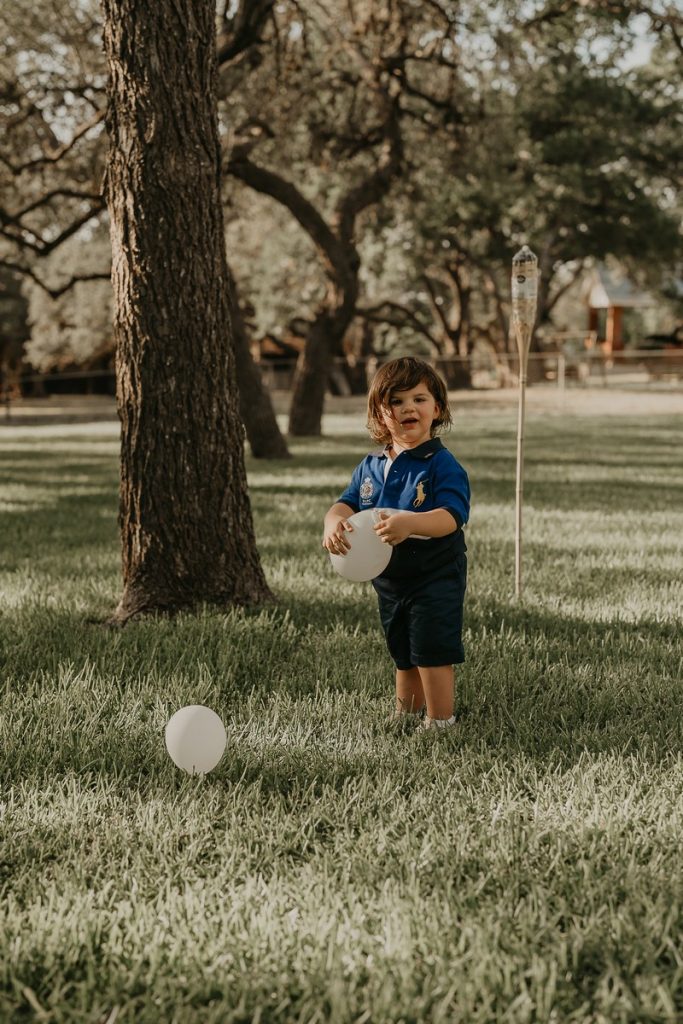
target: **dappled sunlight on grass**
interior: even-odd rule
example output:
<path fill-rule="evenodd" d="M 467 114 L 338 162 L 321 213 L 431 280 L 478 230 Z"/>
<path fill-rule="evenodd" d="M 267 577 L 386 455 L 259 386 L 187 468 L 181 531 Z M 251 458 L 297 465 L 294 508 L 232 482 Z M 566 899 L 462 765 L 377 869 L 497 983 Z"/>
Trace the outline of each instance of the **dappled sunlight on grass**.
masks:
<path fill-rule="evenodd" d="M 338 577 L 320 545 L 322 516 L 369 445 L 359 415 L 326 417 L 324 438 L 292 440 L 292 461 L 247 463 L 259 550 L 278 604 L 260 609 L 215 609 L 143 620 L 113 631 L 99 625 L 116 604 L 120 587 L 117 505 L 118 450 L 113 431 L 1 434 L 3 496 L 0 595 L 0 1020 L 28 1019 L 27 987 L 56 1024 L 103 1020 L 118 1005 L 123 1019 L 201 1024 L 265 1020 L 350 1019 L 450 1020 L 455 999 L 461 1021 L 674 1021 L 683 1009 L 679 964 L 683 752 L 681 622 L 683 603 L 683 470 L 679 459 L 683 420 L 530 415 L 525 483 L 523 602 L 514 601 L 514 412 L 459 414 L 446 442 L 470 472 L 473 492 L 465 630 L 466 664 L 457 668 L 457 726 L 446 735 L 396 735 L 383 726 L 393 702 L 392 668 L 384 648 L 373 589 Z M 207 778 L 184 776 L 167 757 L 162 733 L 171 713 L 189 703 L 204 703 L 221 713 L 229 737 L 225 757 Z"/>

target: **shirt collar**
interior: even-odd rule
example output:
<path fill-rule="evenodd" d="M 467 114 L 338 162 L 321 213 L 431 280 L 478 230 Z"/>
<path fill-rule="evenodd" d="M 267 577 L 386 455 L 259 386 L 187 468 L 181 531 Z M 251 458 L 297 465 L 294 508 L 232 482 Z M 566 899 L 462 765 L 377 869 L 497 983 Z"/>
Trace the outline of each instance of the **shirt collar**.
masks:
<path fill-rule="evenodd" d="M 405 449 L 401 454 L 408 454 L 413 458 L 426 459 L 430 457 L 437 451 L 444 447 L 439 437 L 434 437 L 413 449 Z M 390 445 L 386 445 L 385 447 L 376 451 L 375 454 L 380 457 L 387 457 Z"/>

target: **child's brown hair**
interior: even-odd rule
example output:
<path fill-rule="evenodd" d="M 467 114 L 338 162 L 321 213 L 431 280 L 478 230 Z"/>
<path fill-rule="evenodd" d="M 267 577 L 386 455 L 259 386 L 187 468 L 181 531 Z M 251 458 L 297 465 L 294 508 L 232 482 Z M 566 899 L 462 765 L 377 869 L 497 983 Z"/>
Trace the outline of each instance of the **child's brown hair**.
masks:
<path fill-rule="evenodd" d="M 438 405 L 438 415 L 432 425 L 431 435 L 434 436 L 439 428 L 449 428 L 452 422 L 446 387 L 442 379 L 428 363 L 414 357 L 403 357 L 391 361 L 380 367 L 375 374 L 369 388 L 367 414 L 367 428 L 373 440 L 380 444 L 387 444 L 391 437 L 383 418 L 383 410 L 388 410 L 393 392 L 411 390 L 423 382 Z"/>

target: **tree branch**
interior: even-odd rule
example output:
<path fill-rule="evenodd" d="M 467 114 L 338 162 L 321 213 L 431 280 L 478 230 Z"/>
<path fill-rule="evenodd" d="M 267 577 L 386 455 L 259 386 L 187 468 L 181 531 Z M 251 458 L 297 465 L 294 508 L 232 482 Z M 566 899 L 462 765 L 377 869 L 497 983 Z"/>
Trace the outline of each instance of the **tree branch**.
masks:
<path fill-rule="evenodd" d="M 218 34 L 217 47 L 217 58 L 219 68 L 229 63 L 247 50 L 262 43 L 262 33 L 265 26 L 272 16 L 276 0 L 241 0 L 232 16 L 227 14 L 228 4 L 224 13 L 223 22 Z"/>
<path fill-rule="evenodd" d="M 338 203 L 334 218 L 340 238 L 344 241 L 350 243 L 353 237 L 356 219 L 361 212 L 369 206 L 377 203 L 388 193 L 393 180 L 400 172 L 403 161 L 403 154 L 398 97 L 388 99 L 389 108 L 383 127 L 384 144 L 377 167 L 357 186 L 349 191 Z"/>
<path fill-rule="evenodd" d="M 58 298 L 72 288 L 78 283 L 83 281 L 104 280 L 110 280 L 112 272 L 95 272 L 83 275 L 73 275 L 67 283 L 57 288 L 52 288 L 43 281 L 31 268 L 0 257 L 0 266 L 18 273 L 30 279 L 54 300 Z"/>
<path fill-rule="evenodd" d="M 578 265 L 567 282 L 558 288 L 556 292 L 550 297 L 546 298 L 545 308 L 544 313 L 548 315 L 562 296 L 572 287 L 584 271 L 585 263 L 583 259 L 579 261 Z"/>
<path fill-rule="evenodd" d="M 84 200 L 99 201 L 100 197 L 99 193 L 85 192 L 68 188 L 57 188 L 46 193 L 22 209 L 12 214 L 0 206 L 0 224 L 6 225 L 13 224 L 21 225 L 22 218 L 34 210 L 48 203 L 57 196 Z"/>
<path fill-rule="evenodd" d="M 589 11 L 591 5 L 609 14 L 622 17 L 626 14 L 649 16 L 653 30 L 659 34 L 664 30 L 668 29 L 677 48 L 683 53 L 683 18 L 676 10 L 675 5 L 667 5 L 660 12 L 648 3 L 643 3 L 638 0 L 628 0 L 617 3 L 613 0 L 598 0 L 595 4 L 589 5 L 586 0 L 549 0 L 547 6 L 537 15 L 523 22 L 523 27 L 528 28 L 552 22 L 569 15 L 573 15 L 579 10 Z"/>
<path fill-rule="evenodd" d="M 374 306 L 357 306 L 356 311 L 357 316 L 371 322 L 386 323 L 399 328 L 409 325 L 426 338 L 439 350 L 439 342 L 425 325 L 410 308 L 390 300 L 385 300 Z M 383 309 L 395 311 L 399 316 L 384 315 L 380 314 Z"/>
<path fill-rule="evenodd" d="M 242 181 L 256 191 L 269 196 L 288 209 L 293 216 L 313 241 L 317 248 L 329 273 L 334 277 L 338 276 L 339 267 L 345 267 L 348 263 L 348 252 L 313 204 L 305 198 L 296 186 L 278 174 L 253 163 L 247 154 L 247 146 L 236 148 L 225 166 L 226 173 Z"/>
<path fill-rule="evenodd" d="M 432 281 L 426 272 L 420 276 L 430 296 L 430 304 L 433 312 L 441 324 L 443 330 L 447 337 L 452 337 L 452 330 L 441 304 L 437 302 L 437 295 Z"/>
<path fill-rule="evenodd" d="M 79 230 L 85 224 L 105 208 L 105 202 L 102 197 L 98 197 L 98 202 L 81 216 L 74 221 L 51 241 L 47 241 L 31 230 L 31 234 L 39 241 L 36 243 L 31 241 L 5 229 L 0 229 L 0 234 L 4 236 L 22 248 L 30 250 L 40 257 L 46 256 Z M 26 231 L 30 230 L 19 225 L 20 229 Z"/>
<path fill-rule="evenodd" d="M 74 135 L 70 140 L 48 154 L 17 165 L 14 164 L 0 153 L 0 159 L 11 171 L 14 175 L 18 175 L 27 170 L 49 163 L 56 163 L 68 152 L 72 149 L 75 144 L 94 127 L 103 121 L 105 115 L 105 111 L 100 111 L 95 117 L 75 131 Z"/>

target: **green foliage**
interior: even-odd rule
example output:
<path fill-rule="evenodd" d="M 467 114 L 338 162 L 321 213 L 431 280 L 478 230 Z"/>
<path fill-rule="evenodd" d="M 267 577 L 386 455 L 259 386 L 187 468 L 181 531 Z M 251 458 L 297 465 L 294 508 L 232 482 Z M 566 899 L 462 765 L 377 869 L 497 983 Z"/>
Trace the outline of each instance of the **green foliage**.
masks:
<path fill-rule="evenodd" d="M 0 258 L 6 256 L 29 267 L 71 223 L 102 207 L 99 197 L 104 166 L 103 125 L 95 121 L 104 108 L 106 87 L 98 4 L 92 0 L 35 0 L 20 0 L 3 10 L 3 32 L 0 38 L 0 125 L 0 191 L 3 214 L 0 236 Z M 77 146 L 67 145 L 80 132 Z"/>
<path fill-rule="evenodd" d="M 290 215 L 273 201 L 243 188 L 234 188 L 230 182 L 226 188 L 229 195 L 226 220 L 226 243 L 229 260 L 237 281 L 241 302 L 250 304 L 255 313 L 248 319 L 256 337 L 269 332 L 282 336 L 291 320 L 314 309 L 324 291 L 323 275 L 310 238 L 301 230 L 292 225 Z"/>
<path fill-rule="evenodd" d="M 615 416 L 529 413 L 525 486 L 525 600 L 512 600 L 515 414 L 512 406 L 492 412 L 474 403 L 457 408 L 449 444 L 470 470 L 475 499 L 468 537 L 470 568 L 466 629 L 468 661 L 459 673 L 458 728 L 448 737 L 390 737 L 380 726 L 392 703 L 392 680 L 370 588 L 334 577 L 320 546 L 321 518 L 366 446 L 361 415 L 328 417 L 325 437 L 292 443 L 293 463 L 251 463 L 249 477 L 261 556 L 280 605 L 269 610 L 212 610 L 106 630 L 98 622 L 115 604 L 120 584 L 116 510 L 118 443 L 114 427 L 66 429 L 52 436 L 21 429 L 2 431 L 2 527 L 5 542 L 0 627 L 0 1020 L 33 1020 L 38 1006 L 56 1024 L 104 1021 L 115 1009 L 118 1021 L 218 1022 L 335 1020 L 500 1022 L 675 1021 L 683 1014 L 680 813 L 682 771 L 680 614 L 683 576 L 682 415 Z M 175 708 L 196 701 L 216 707 L 228 727 L 228 750 L 218 769 L 204 780 L 181 776 L 165 754 L 162 729 Z"/>
<path fill-rule="evenodd" d="M 511 255 L 525 241 L 535 247 L 541 261 L 540 321 L 551 320 L 555 303 L 566 282 L 589 259 L 618 258 L 637 276 L 638 268 L 651 267 L 650 282 L 660 292 L 680 257 L 680 167 L 683 109 L 675 73 L 663 42 L 649 65 L 624 69 L 634 27 L 628 19 L 574 10 L 531 32 L 525 25 L 533 10 L 514 6 L 504 32 L 493 33 L 489 50 L 481 56 L 481 44 L 463 28 L 462 73 L 471 90 L 462 110 L 462 122 L 449 137 L 440 132 L 421 143 L 410 179 L 402 183 L 402 203 L 391 202 L 388 217 L 393 230 L 406 218 L 413 224 L 413 281 L 426 274 L 455 324 L 461 311 L 452 271 L 456 269 L 471 291 L 475 324 L 505 345 Z M 381 238 L 387 237 L 387 227 L 380 225 Z M 583 316 L 573 326 L 583 329 Z M 498 21 L 492 10 L 489 24 Z"/>
<path fill-rule="evenodd" d="M 24 343 L 29 336 L 28 319 L 28 303 L 22 292 L 22 278 L 18 275 L 0 267 L 0 372 L 10 366 L 16 367 L 20 361 Z"/>
<path fill-rule="evenodd" d="M 36 369 L 46 370 L 72 364 L 83 365 L 98 357 L 112 357 L 114 352 L 113 327 L 113 300 L 111 282 L 107 277 L 101 280 L 81 281 L 54 299 L 43 288 L 29 280 L 24 286 L 29 299 L 30 338 L 25 347 L 25 359 Z M 106 275 L 111 258 L 110 240 L 106 225 L 94 224 L 67 242 L 46 259 L 41 270 L 43 281 L 54 288 L 78 275 L 98 271 Z"/>
<path fill-rule="evenodd" d="M 276 4 L 260 41 L 221 70 L 221 111 L 226 164 L 235 144 L 249 143 L 254 160 L 286 178 L 332 223 L 338 203 L 376 166 L 381 144 L 380 126 L 387 95 L 400 95 L 404 167 L 388 198 L 358 219 L 353 239 L 361 255 L 362 306 L 388 301 L 405 306 L 438 341 L 463 328 L 469 349 L 479 335 L 506 345 L 510 256 L 526 240 L 542 259 L 541 319 L 553 323 L 555 297 L 586 258 L 617 257 L 635 277 L 646 276 L 651 289 L 675 295 L 681 264 L 680 166 L 683 160 L 683 112 L 680 89 L 680 57 L 665 19 L 638 14 L 641 5 L 457 0 L 393 5 L 365 0 L 340 8 L 284 2 Z M 5 11 L 7 29 L 0 43 L 3 130 L 0 140 L 0 191 L 9 197 L 0 229 L 0 257 L 17 259 L 40 276 L 44 270 L 37 252 L 87 211 L 101 187 L 105 150 L 102 124 L 95 125 L 56 161 L 51 157 L 104 107 L 104 72 L 98 6 L 90 0 L 22 1 Z M 259 333 L 284 327 L 295 316 L 311 319 L 325 291 L 328 267 L 315 243 L 288 211 L 231 180 L 225 186 L 228 254 Z M 416 344 L 413 327 L 385 329 L 391 344 Z M 653 45 L 647 63 L 637 64 L 632 54 L 643 37 Z M 43 329 L 36 348 L 54 351 L 62 344 Z M 424 276 L 430 280 L 446 329 L 425 293 Z M 105 308 L 99 296 L 74 305 Z M 55 314 L 62 323 L 73 323 L 72 310 Z M 245 12 L 249 4 L 230 4 L 228 10 Z M 16 175 L 13 166 L 39 160 Z M 19 224 L 12 217 L 31 206 Z"/>

